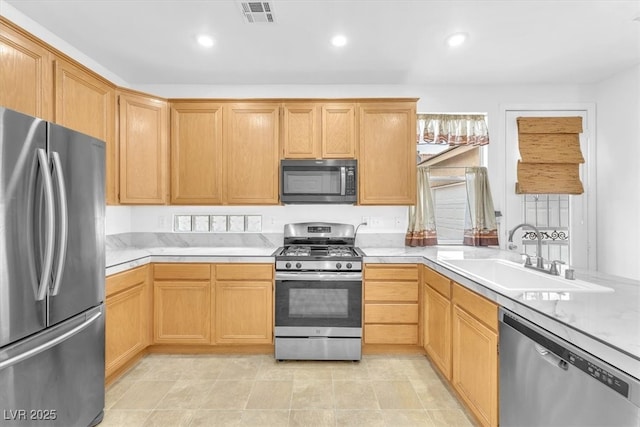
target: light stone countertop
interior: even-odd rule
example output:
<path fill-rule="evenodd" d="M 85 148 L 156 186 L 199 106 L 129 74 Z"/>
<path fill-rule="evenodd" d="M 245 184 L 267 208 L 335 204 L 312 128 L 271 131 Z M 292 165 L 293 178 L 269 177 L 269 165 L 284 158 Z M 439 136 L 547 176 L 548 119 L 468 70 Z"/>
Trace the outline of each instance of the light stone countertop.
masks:
<path fill-rule="evenodd" d="M 640 281 L 606 275 L 599 273 L 576 270 L 577 279 L 613 288 L 613 293 L 571 293 L 563 300 L 554 298 L 553 293 L 509 292 L 494 288 L 490 282 L 485 282 L 443 262 L 449 259 L 486 259 L 495 258 L 520 262 L 520 256 L 512 252 L 483 247 L 453 246 L 438 246 L 422 248 L 402 247 L 377 247 L 359 246 L 365 254 L 364 263 L 422 263 L 517 314 L 633 376 L 640 379 Z M 273 253 L 279 246 L 278 236 L 256 235 L 225 236 L 225 241 L 216 241 L 214 246 L 208 241 L 194 241 L 191 235 L 183 239 L 180 234 L 154 235 L 147 233 L 131 233 L 131 235 L 107 236 L 106 274 L 110 275 L 152 262 L 196 262 L 211 263 L 228 262 L 251 263 L 274 263 Z"/>

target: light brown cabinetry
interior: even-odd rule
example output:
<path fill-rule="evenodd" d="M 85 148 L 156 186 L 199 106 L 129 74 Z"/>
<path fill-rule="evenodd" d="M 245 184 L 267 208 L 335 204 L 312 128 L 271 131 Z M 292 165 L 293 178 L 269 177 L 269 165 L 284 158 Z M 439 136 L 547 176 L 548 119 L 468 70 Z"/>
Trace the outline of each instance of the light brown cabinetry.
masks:
<path fill-rule="evenodd" d="M 483 426 L 498 426 L 498 306 L 492 302 L 472 292 L 460 285 L 453 283 L 452 334 L 452 385 L 466 404 Z"/>
<path fill-rule="evenodd" d="M 422 276 L 423 280 L 423 342 L 425 350 L 432 361 L 447 379 L 451 380 L 451 319 L 452 315 L 451 308 L 451 281 L 447 278 L 427 267 L 423 266 Z"/>
<path fill-rule="evenodd" d="M 166 101 L 135 92 L 118 90 L 119 126 L 119 201 L 123 204 L 166 204 L 168 199 L 168 107 Z"/>
<path fill-rule="evenodd" d="M 106 143 L 106 200 L 108 204 L 117 204 L 117 151 L 115 141 L 115 86 L 93 73 L 62 58 L 56 58 L 54 71 L 55 103 L 55 122 L 61 125 L 100 139 Z"/>
<path fill-rule="evenodd" d="M 364 272 L 364 344 L 409 344 L 414 345 L 418 343 L 419 302 L 418 266 L 410 264 L 366 264 Z"/>
<path fill-rule="evenodd" d="M 220 344 L 271 344 L 273 340 L 273 264 L 216 264 L 215 269 L 215 343 Z"/>
<path fill-rule="evenodd" d="M 179 263 L 175 264 L 154 264 L 154 283 L 153 299 L 154 315 L 154 344 L 209 344 L 211 340 L 210 328 L 211 322 L 211 266 L 207 264 L 194 264 Z"/>
<path fill-rule="evenodd" d="M 150 295 L 149 266 L 143 266 L 107 277 L 106 281 L 105 350 L 105 373 L 108 382 L 112 375 L 132 361 L 146 348 L 150 341 L 151 330 L 150 321 Z"/>
<path fill-rule="evenodd" d="M 358 151 L 359 169 L 359 205 L 415 205 L 416 193 L 416 164 L 415 157 L 416 149 L 415 145 L 416 117 L 415 102 L 368 102 L 359 104 L 359 147 Z"/>
<path fill-rule="evenodd" d="M 173 102 L 171 106 L 171 203 L 192 205 L 199 204 L 223 204 L 222 188 L 223 174 L 223 127 L 223 104 L 203 102 Z"/>
<path fill-rule="evenodd" d="M 252 204 L 256 205 L 277 204 L 279 197 L 279 103 L 233 103 L 225 106 L 223 157 L 225 162 L 223 183 L 225 203 L 235 205 Z"/>
<path fill-rule="evenodd" d="M 284 158 L 305 158 L 309 159 L 318 158 L 330 159 L 335 158 L 354 158 L 356 142 L 355 109 L 356 104 L 351 102 L 340 103 L 310 102 L 304 102 L 296 103 L 290 102 L 283 105 L 283 144 Z"/>
<path fill-rule="evenodd" d="M 0 105 L 27 114 L 49 120 L 53 118 L 53 109 L 52 100 L 53 90 L 52 57 L 48 49 L 26 33 L 19 30 L 0 17 Z"/>

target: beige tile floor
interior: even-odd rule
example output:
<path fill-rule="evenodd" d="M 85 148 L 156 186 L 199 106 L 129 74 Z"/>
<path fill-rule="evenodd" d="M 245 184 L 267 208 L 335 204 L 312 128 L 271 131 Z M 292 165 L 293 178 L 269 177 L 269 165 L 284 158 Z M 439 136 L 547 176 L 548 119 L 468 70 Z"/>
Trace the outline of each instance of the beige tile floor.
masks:
<path fill-rule="evenodd" d="M 105 417 L 101 427 L 116 426 L 315 426 L 473 426 L 471 420 L 423 356 L 364 356 L 360 362 L 275 361 L 273 357 L 266 355 L 226 356 L 211 355 L 148 355 L 127 373 L 107 389 Z"/>

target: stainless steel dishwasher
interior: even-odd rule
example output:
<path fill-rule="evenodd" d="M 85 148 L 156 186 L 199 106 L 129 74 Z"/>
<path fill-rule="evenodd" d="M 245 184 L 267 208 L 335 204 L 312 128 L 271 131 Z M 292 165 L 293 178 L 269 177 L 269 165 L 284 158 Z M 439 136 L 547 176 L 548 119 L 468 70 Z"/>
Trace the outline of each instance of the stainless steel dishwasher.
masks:
<path fill-rule="evenodd" d="M 640 381 L 630 376 L 517 315 L 501 308 L 499 325 L 500 341 L 499 349 L 500 367 L 500 426 L 563 426 L 599 426 L 640 426 Z"/>

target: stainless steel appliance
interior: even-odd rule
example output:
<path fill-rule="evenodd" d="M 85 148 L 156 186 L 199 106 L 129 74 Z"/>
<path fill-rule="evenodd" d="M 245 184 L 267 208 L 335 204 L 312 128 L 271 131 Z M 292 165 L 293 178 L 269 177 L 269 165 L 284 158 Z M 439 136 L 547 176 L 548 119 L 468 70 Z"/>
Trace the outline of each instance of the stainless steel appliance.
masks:
<path fill-rule="evenodd" d="M 276 251 L 275 318 L 275 358 L 279 360 L 291 359 L 298 360 L 361 360 L 362 332 L 362 252 L 354 246 L 355 238 L 354 226 L 347 224 L 321 223 L 298 223 L 286 225 L 284 229 L 284 247 Z"/>
<path fill-rule="evenodd" d="M 0 417 L 2 426 L 87 426 L 99 423 L 103 417 L 104 399 L 104 287 L 105 259 L 104 248 L 105 144 L 101 141 L 51 123 L 0 107 Z"/>
<path fill-rule="evenodd" d="M 500 425 L 505 426 L 599 426 L 640 426 L 640 381 L 565 341 L 521 317 L 501 308 L 499 325 L 500 341 Z"/>
<path fill-rule="evenodd" d="M 281 195 L 281 201 L 286 204 L 301 203 L 307 203 L 311 204 L 318 203 L 353 204 L 357 202 L 357 161 L 353 159 L 344 159 L 322 160 L 305 159 L 303 160 L 281 160 Z"/>

